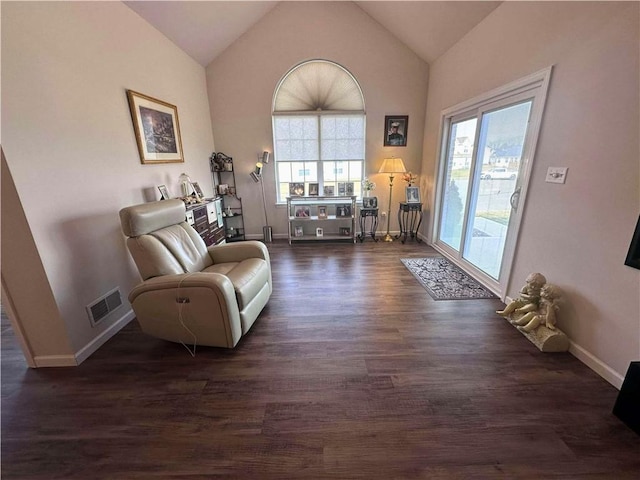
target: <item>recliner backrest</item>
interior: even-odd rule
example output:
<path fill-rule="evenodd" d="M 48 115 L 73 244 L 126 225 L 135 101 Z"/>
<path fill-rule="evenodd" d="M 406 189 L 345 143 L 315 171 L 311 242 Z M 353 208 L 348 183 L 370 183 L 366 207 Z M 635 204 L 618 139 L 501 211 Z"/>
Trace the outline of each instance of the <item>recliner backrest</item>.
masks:
<path fill-rule="evenodd" d="M 205 243 L 195 230 L 185 220 L 185 204 L 180 200 L 175 199 L 147 203 L 124 208 L 120 212 L 121 225 L 124 234 L 128 237 L 127 245 L 143 280 L 157 276 L 197 272 L 212 265 L 213 261 L 207 251 Z"/>

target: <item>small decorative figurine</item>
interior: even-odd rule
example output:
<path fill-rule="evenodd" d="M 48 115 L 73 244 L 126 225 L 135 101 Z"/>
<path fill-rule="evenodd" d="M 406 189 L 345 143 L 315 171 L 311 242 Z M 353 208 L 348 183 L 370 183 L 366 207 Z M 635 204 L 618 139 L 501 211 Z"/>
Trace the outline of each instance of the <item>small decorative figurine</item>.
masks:
<path fill-rule="evenodd" d="M 526 284 L 520 289 L 520 297 L 509 303 L 504 310 L 496 311 L 496 313 L 506 318 L 515 313 L 520 314 L 534 312 L 537 310 L 540 302 L 541 288 L 546 284 L 546 277 L 540 273 L 531 273 L 526 280 Z"/>
<path fill-rule="evenodd" d="M 537 311 L 529 312 L 519 318 L 514 322 L 521 331 L 529 333 L 543 324 L 550 330 L 556 330 L 556 313 L 559 308 L 557 304 L 562 295 L 561 290 L 556 286 L 551 284 L 547 284 L 541 289 L 540 296 L 540 305 Z"/>

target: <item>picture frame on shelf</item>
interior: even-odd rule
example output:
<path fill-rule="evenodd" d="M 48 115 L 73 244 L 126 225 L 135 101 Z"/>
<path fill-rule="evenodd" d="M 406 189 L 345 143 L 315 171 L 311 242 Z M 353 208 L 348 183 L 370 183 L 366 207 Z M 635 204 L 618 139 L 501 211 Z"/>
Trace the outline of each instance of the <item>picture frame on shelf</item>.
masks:
<path fill-rule="evenodd" d="M 164 185 L 160 185 L 157 187 L 159 191 L 161 196 L 160 200 L 169 200 L 171 197 L 166 186 Z"/>
<path fill-rule="evenodd" d="M 419 187 L 409 186 L 411 187 L 406 187 L 406 203 L 420 203 L 420 196 Z"/>
<path fill-rule="evenodd" d="M 319 205 L 318 208 L 318 219 L 327 219 L 328 217 L 327 210 L 327 206 L 325 205 Z"/>
<path fill-rule="evenodd" d="M 345 195 L 348 196 L 352 196 L 354 193 L 354 182 L 346 182 L 345 185 Z"/>
<path fill-rule="evenodd" d="M 191 185 L 194 191 L 198 197 L 199 198 L 203 199 L 204 197 L 203 191 L 202 190 L 198 183 L 199 182 L 191 182 Z"/>
<path fill-rule="evenodd" d="M 309 183 L 309 196 L 318 196 L 319 194 L 319 184 L 317 183 Z"/>
<path fill-rule="evenodd" d="M 407 143 L 408 121 L 408 115 L 390 115 L 385 117 L 385 125 L 384 146 L 391 146 L 406 147 Z"/>
<path fill-rule="evenodd" d="M 304 236 L 304 234 L 303 227 L 300 225 L 298 225 L 294 227 L 294 236 L 296 237 L 300 237 Z"/>
<path fill-rule="evenodd" d="M 308 206 L 300 206 L 296 207 L 295 212 L 294 214 L 295 218 L 302 218 L 306 219 L 310 218 L 310 207 Z"/>
<path fill-rule="evenodd" d="M 335 186 L 333 185 L 325 185 L 323 188 L 324 197 L 325 196 L 334 196 L 335 194 Z"/>
<path fill-rule="evenodd" d="M 323 237 L 324 233 L 323 232 L 323 228 L 321 227 L 317 227 L 316 230 L 316 237 Z"/>
<path fill-rule="evenodd" d="M 298 182 L 291 182 L 293 183 L 289 183 L 289 190 L 290 196 L 304 196 L 305 188 L 305 187 L 304 183 Z"/>
<path fill-rule="evenodd" d="M 377 209 L 378 207 L 378 201 L 377 197 L 366 197 L 362 199 L 362 208 L 365 209 Z"/>
<path fill-rule="evenodd" d="M 346 194 L 346 186 L 345 182 L 339 182 L 338 185 L 338 196 L 345 196 Z"/>
<path fill-rule="evenodd" d="M 128 100 L 140 158 L 142 164 L 180 163 L 184 163 L 180 130 L 177 107 L 161 100 L 130 90 L 126 90 Z"/>
<path fill-rule="evenodd" d="M 340 227 L 339 232 L 341 236 L 351 236 L 351 229 L 348 227 Z"/>
<path fill-rule="evenodd" d="M 339 204 L 341 205 L 336 205 L 336 217 L 339 218 L 347 218 L 352 216 L 351 208 L 351 204 Z"/>

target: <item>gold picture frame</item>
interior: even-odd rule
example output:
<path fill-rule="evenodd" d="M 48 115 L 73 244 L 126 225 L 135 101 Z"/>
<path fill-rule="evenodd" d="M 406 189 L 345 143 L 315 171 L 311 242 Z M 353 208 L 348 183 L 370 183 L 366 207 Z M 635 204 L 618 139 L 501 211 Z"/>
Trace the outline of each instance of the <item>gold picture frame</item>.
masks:
<path fill-rule="evenodd" d="M 184 163 L 177 107 L 165 102 L 131 90 L 127 90 L 127 95 L 137 143 L 139 153 L 142 164 Z"/>

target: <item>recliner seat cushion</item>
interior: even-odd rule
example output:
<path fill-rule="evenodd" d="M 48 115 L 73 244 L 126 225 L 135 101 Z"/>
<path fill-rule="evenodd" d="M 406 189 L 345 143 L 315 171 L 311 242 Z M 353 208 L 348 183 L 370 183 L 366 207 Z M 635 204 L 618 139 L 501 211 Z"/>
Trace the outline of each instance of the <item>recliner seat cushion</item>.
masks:
<path fill-rule="evenodd" d="M 215 264 L 203 270 L 205 272 L 210 272 L 221 273 L 227 276 L 233 285 L 239 305 L 239 309 L 243 310 L 260 291 L 269 280 L 269 267 L 266 261 L 260 258 L 250 258 L 239 262 Z"/>

